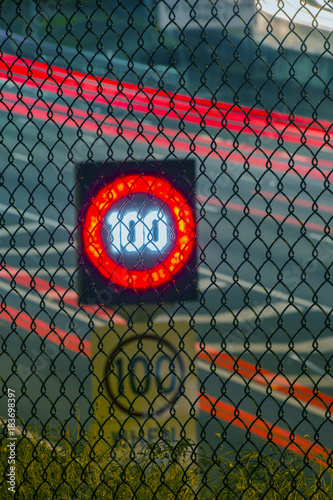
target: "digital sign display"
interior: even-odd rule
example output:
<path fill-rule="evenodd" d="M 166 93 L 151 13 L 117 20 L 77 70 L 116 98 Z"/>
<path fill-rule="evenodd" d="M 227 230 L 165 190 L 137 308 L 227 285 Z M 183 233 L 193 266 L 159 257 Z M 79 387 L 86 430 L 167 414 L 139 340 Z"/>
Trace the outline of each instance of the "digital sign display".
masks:
<path fill-rule="evenodd" d="M 79 191 L 78 195 L 80 212 L 78 219 L 80 227 L 80 296 L 82 303 L 101 303 L 105 305 L 116 304 L 119 298 L 122 302 L 136 303 L 138 299 L 148 302 L 175 300 L 181 296 L 187 299 L 196 299 L 196 245 L 194 191 L 194 161 L 179 162 L 171 160 L 160 164 L 127 162 L 122 164 L 110 163 L 97 164 L 91 162 L 78 166 Z"/>

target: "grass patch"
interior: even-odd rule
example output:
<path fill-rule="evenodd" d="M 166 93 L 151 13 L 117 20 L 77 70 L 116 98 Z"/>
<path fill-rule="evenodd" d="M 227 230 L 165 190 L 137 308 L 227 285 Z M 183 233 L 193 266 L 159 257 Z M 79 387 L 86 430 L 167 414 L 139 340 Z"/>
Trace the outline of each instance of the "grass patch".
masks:
<path fill-rule="evenodd" d="M 38 434 L 34 431 L 18 437 L 16 444 L 15 469 L 16 479 L 15 494 L 8 490 L 8 462 L 7 437 L 2 440 L 0 454 L 1 483 L 0 488 L 0 498 L 4 500 L 16 498 L 30 500 L 70 499 L 165 500 L 173 499 L 186 500 L 198 499 L 207 500 L 228 499 L 232 500 L 283 499 L 293 500 L 304 499 L 320 500 L 333 498 L 333 474 L 326 473 L 320 464 L 305 465 L 302 459 L 293 453 L 278 455 L 276 448 L 265 454 L 255 451 L 245 451 L 235 456 L 227 452 L 209 455 L 189 441 L 153 443 L 134 450 L 123 441 L 112 447 L 106 443 L 97 445 L 85 437 L 72 438 L 68 435 Z"/>

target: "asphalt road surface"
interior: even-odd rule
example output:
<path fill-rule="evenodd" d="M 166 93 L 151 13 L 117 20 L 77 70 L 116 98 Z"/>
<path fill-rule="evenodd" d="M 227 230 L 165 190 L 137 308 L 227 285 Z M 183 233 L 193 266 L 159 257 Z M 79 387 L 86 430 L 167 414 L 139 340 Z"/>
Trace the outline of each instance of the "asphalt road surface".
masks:
<path fill-rule="evenodd" d="M 88 422 L 91 397 L 90 346 L 91 330 L 106 325 L 106 315 L 90 307 L 78 308 L 76 290 L 78 274 L 75 164 L 90 158 L 100 162 L 111 157 L 116 159 L 176 156 L 195 158 L 197 203 L 200 300 L 166 312 L 157 311 L 154 316 L 156 323 L 175 319 L 189 321 L 196 333 L 198 355 L 195 366 L 202 386 L 197 405 L 201 433 L 213 447 L 218 444 L 218 435 L 235 445 L 248 438 L 243 425 L 251 426 L 252 439 L 267 441 L 267 428 L 272 429 L 272 440 L 283 447 L 294 432 L 296 452 L 308 448 L 313 441 L 312 454 L 325 453 L 333 447 L 333 438 L 330 408 L 333 392 L 331 370 L 333 344 L 331 340 L 332 290 L 331 270 L 333 241 L 330 231 L 332 220 L 332 148 L 325 130 L 329 124 L 298 116 L 291 125 L 282 114 L 272 115 L 271 124 L 265 112 L 228 106 L 221 103 L 210 109 L 204 99 L 194 104 L 185 97 L 174 100 L 174 111 L 170 111 L 168 97 L 161 93 L 149 112 L 146 97 L 130 85 L 118 93 L 111 81 L 104 81 L 103 93 L 98 93 L 96 81 L 91 77 L 84 81 L 81 95 L 72 77 L 64 81 L 63 69 L 55 70 L 53 78 L 45 78 L 45 66 L 35 67 L 28 82 L 23 64 L 13 67 L 13 77 L 8 81 L 3 64 L 0 75 L 3 96 L 0 106 L 1 151 L 0 290 L 3 307 L 0 318 L 3 347 L 1 374 L 18 391 L 26 394 L 18 404 L 20 419 L 55 424 L 74 423 L 72 405 L 76 403 L 81 422 Z M 121 325 L 124 320 L 116 309 L 113 320 Z M 5 401 L 0 414 L 5 415 Z M 7 64 L 14 63 L 8 55 Z"/>

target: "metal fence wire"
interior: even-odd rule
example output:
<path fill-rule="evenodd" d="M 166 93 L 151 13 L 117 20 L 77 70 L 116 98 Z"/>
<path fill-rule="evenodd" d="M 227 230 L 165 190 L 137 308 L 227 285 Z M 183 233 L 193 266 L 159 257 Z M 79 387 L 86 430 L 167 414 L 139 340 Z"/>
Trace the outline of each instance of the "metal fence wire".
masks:
<path fill-rule="evenodd" d="M 66 498 L 181 498 L 186 499 L 332 498 L 332 348 L 332 118 L 332 49 L 333 5 L 331 0 L 85 0 L 1 0 L 0 116 L 1 180 L 0 192 L 1 393 L 1 498 L 33 499 Z"/>

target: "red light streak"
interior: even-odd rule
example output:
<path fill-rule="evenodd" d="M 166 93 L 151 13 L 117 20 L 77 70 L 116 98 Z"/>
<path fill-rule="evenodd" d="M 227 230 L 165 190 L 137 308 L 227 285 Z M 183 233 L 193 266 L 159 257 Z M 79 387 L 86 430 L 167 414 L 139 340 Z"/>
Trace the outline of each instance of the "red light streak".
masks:
<path fill-rule="evenodd" d="M 290 430 L 286 430 L 279 426 L 232 405 L 221 401 L 209 395 L 200 395 L 199 402 L 200 409 L 210 414 L 215 415 L 222 420 L 251 433 L 258 436 L 266 441 L 268 440 L 276 444 L 283 449 L 292 451 L 302 456 L 306 456 L 310 459 L 319 463 L 325 467 L 329 464 L 323 460 L 328 459 L 331 452 L 325 448 L 297 434 Z"/>
<path fill-rule="evenodd" d="M 312 209 L 316 205 L 318 212 L 327 212 L 332 214 L 332 206 L 322 204 L 314 200 L 313 201 L 300 199 L 300 198 L 291 199 L 282 194 L 277 194 L 272 192 L 264 191 L 260 191 L 260 195 L 269 200 L 281 202 L 287 204 L 291 204 L 306 207 Z M 255 191 L 252 193 L 255 194 Z"/>
<path fill-rule="evenodd" d="M 263 368 L 259 370 L 253 364 L 243 360 L 236 359 L 228 353 L 224 352 L 220 352 L 207 346 L 204 351 L 201 350 L 199 344 L 195 344 L 199 352 L 198 357 L 203 360 L 213 363 L 222 368 L 239 375 L 249 380 L 260 384 L 274 391 L 279 392 L 293 398 L 298 401 L 302 401 L 307 405 L 311 405 L 320 408 L 325 412 L 331 408 L 332 404 L 332 398 L 320 392 L 314 393 L 310 388 L 298 383 L 291 383 L 284 377 L 268 370 Z M 237 371 L 234 370 L 237 365 Z"/>
<path fill-rule="evenodd" d="M 149 88 L 139 89 L 136 85 L 105 78 L 96 77 L 76 71 L 69 72 L 62 68 L 54 66 L 50 68 L 47 64 L 26 59 L 23 61 L 14 56 L 4 54 L 0 64 L 0 76 L 22 85 L 42 89 L 40 90 L 76 98 L 82 98 L 89 103 L 97 103 L 110 104 L 114 107 L 125 108 L 130 104 L 134 113 L 152 114 L 166 119 L 181 120 L 190 125 L 203 123 L 207 126 L 228 130 L 233 133 L 242 133 L 276 140 L 281 137 L 285 141 L 299 144 L 303 142 L 309 147 L 330 147 L 328 143 L 330 137 L 325 138 L 332 126 L 330 122 L 321 120 L 320 123 L 309 118 L 298 116 L 291 118 L 287 114 L 274 112 L 269 114 L 264 110 L 218 102 L 213 105 L 209 100 L 201 98 L 191 99 L 188 95 L 169 95 L 166 91 Z"/>
<path fill-rule="evenodd" d="M 35 290 L 39 295 L 45 299 L 63 301 L 66 305 L 74 307 L 77 309 L 79 308 L 77 293 L 73 290 L 69 290 L 66 288 L 59 285 L 55 285 L 51 287 L 49 282 L 39 277 L 32 277 L 23 269 L 20 270 L 7 265 L 5 269 L 0 270 L 0 279 L 4 279 L 7 281 L 13 281 L 17 284 L 25 287 L 31 291 Z M 97 311 L 95 306 L 84 305 L 84 310 L 96 317 L 107 321 L 108 323 L 112 319 L 115 324 L 126 324 L 126 321 L 118 314 L 117 314 L 111 309 L 105 307 Z"/>
<path fill-rule="evenodd" d="M 229 210 L 241 212 L 245 215 L 244 211 L 247 206 L 248 212 L 245 217 L 258 217 L 262 219 L 269 219 L 276 223 L 279 222 L 290 225 L 300 227 L 304 226 L 308 230 L 320 231 L 322 234 L 325 228 L 324 225 L 319 224 L 309 221 L 302 221 L 296 218 L 291 218 L 290 214 L 284 216 L 280 214 L 275 213 L 268 213 L 264 210 L 253 207 L 242 205 L 232 202 L 228 201 L 225 205 L 225 209 Z M 222 207 L 222 202 L 215 198 L 208 198 L 202 195 L 197 195 L 196 197 L 198 201 L 221 207 Z"/>
<path fill-rule="evenodd" d="M 307 456 L 326 467 L 326 461 L 331 451 L 301 436 L 246 411 L 236 407 L 231 404 L 220 401 L 210 395 L 199 395 L 199 406 L 202 411 L 215 415 L 222 420 L 245 431 L 249 431 L 253 434 L 267 441 L 268 439 L 282 448 L 293 451 L 302 456 Z M 37 318 L 33 318 L 25 311 L 20 311 L 8 305 L 2 315 L 2 319 L 42 338 L 80 354 L 91 356 L 91 344 L 89 340 L 81 340 L 76 336 L 61 329 L 51 329 L 47 323 Z M 253 364 L 237 359 L 226 353 L 222 353 L 207 346 L 203 352 L 197 343 L 198 356 L 202 360 L 217 364 L 232 373 L 238 374 L 248 380 L 252 380 L 266 387 L 270 386 L 274 390 L 279 391 L 283 394 L 289 393 L 288 387 L 292 387 L 285 378 L 265 369 L 257 370 Z M 51 289 L 47 281 L 36 277 L 32 279 L 29 275 L 11 267 L 1 272 L 1 277 L 10 280 L 14 279 L 18 283 L 30 290 L 34 288 L 41 294 L 46 293 L 55 298 L 62 297 L 65 302 L 69 297 L 74 298 L 65 287 L 55 286 Z M 316 394 L 309 388 L 297 383 L 292 384 L 294 398 L 303 402 L 307 405 L 313 405 L 324 410 L 330 407 L 332 400 L 329 396 L 321 393 Z M 238 367 L 237 373 L 235 371 L 235 363 Z"/>
<path fill-rule="evenodd" d="M 58 345 L 63 345 L 68 349 L 77 353 L 82 353 L 82 350 L 87 356 L 91 356 L 90 344 L 76 336 L 65 331 L 65 330 L 58 328 L 55 329 L 51 328 L 49 324 L 38 318 L 30 316 L 28 312 L 24 310 L 19 310 L 7 304 L 5 309 L 3 311 L 2 319 L 22 328 L 30 333 L 31 332 L 38 336 Z"/>
<path fill-rule="evenodd" d="M 227 162 L 243 165 L 246 161 L 253 168 L 265 169 L 290 175 L 296 175 L 303 178 L 308 177 L 321 180 L 330 178 L 333 172 L 329 161 L 320 160 L 320 168 L 309 165 L 309 158 L 298 154 L 289 157 L 286 153 L 265 148 L 265 153 L 259 149 L 255 150 L 249 145 L 240 144 L 239 148 L 233 150 L 233 144 L 231 140 L 215 139 L 216 149 L 211 149 L 212 139 L 206 136 L 179 132 L 173 129 L 164 128 L 162 137 L 156 126 L 149 124 L 143 124 L 143 132 L 138 134 L 138 123 L 127 119 L 119 121 L 115 118 L 99 113 L 94 113 L 92 117 L 88 115 L 86 110 L 76 108 L 72 108 L 73 114 L 68 116 L 68 107 L 54 103 L 49 103 L 43 100 L 36 100 L 30 97 L 24 97 L 18 101 L 14 95 L 8 92 L 2 92 L 5 101 L 0 104 L 7 111 L 11 110 L 12 113 L 27 116 L 29 109 L 35 119 L 77 129 L 80 128 L 94 133 L 100 130 L 105 134 L 115 137 L 119 136 L 128 142 L 134 141 L 167 149 L 173 146 L 176 150 L 189 154 L 192 150 L 201 157 L 210 157 Z M 294 167 L 289 166 L 287 162 L 292 159 L 295 163 Z M 7 103 L 11 101 L 15 103 L 10 109 Z M 118 132 L 120 126 L 123 133 Z"/>
<path fill-rule="evenodd" d="M 144 125 L 146 132 L 142 135 L 138 135 L 137 130 L 138 123 L 127 120 L 122 120 L 121 125 L 125 132 L 123 140 L 140 142 L 145 144 L 149 141 L 153 145 L 169 150 L 171 143 L 176 150 L 186 153 L 190 152 L 190 140 L 196 140 L 195 153 L 201 156 L 216 156 L 218 160 L 224 160 L 228 165 L 228 162 L 239 165 L 244 165 L 245 161 L 249 161 L 247 156 L 243 155 L 237 150 L 232 151 L 232 142 L 219 139 L 215 141 L 219 147 L 214 153 L 211 148 L 197 142 L 212 142 L 209 138 L 185 134 L 179 138 L 171 140 L 172 135 L 180 136 L 174 129 L 165 129 L 164 132 L 167 137 L 160 137 L 156 127 L 152 125 Z M 114 136 L 118 134 L 119 123 L 114 119 L 101 114 L 94 114 L 94 118 L 89 117 L 86 111 L 74 108 L 73 116 L 67 116 L 68 107 L 58 104 L 47 104 L 43 101 L 36 101 L 32 98 L 27 97 L 17 102 L 12 93 L 2 92 L 7 101 L 16 101 L 11 111 L 20 115 L 27 116 L 28 110 L 32 108 L 33 118 L 48 122 L 53 122 L 76 129 L 79 128 L 95 132 L 100 128 L 106 133 Z M 250 168 L 267 169 L 267 158 L 271 156 L 278 156 L 281 160 L 270 158 L 270 171 L 306 178 L 320 180 L 333 178 L 333 170 L 329 161 L 321 161 L 321 169 L 309 167 L 309 159 L 302 155 L 293 156 L 294 161 L 298 160 L 306 165 L 296 165 L 292 168 L 288 166 L 288 155 L 284 153 L 276 153 L 271 150 L 267 150 L 265 155 L 259 151 L 250 157 Z M 251 216 L 266 218 L 271 217 L 280 222 L 290 225 L 301 226 L 302 222 L 295 218 L 274 213 L 268 214 L 263 210 L 253 207 L 249 207 Z M 320 224 L 308 221 L 305 224 L 306 228 L 322 232 L 325 227 Z M 226 206 L 230 210 L 244 212 L 245 206 L 229 201 Z M 209 198 L 198 195 L 197 199 L 202 202 L 206 201 L 210 204 L 221 206 L 220 202 L 214 198 Z M 245 149 L 252 152 L 251 145 L 241 145 Z M 221 156 L 224 152 L 228 153 L 226 159 Z M 8 112 L 8 107 L 4 103 L 0 103 L 4 107 Z M 302 204 L 298 199 L 295 204 Z M 233 167 L 229 167 L 231 175 Z M 48 113 L 51 109 L 52 117 Z M 327 211 L 332 211 L 328 206 Z"/>

